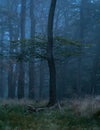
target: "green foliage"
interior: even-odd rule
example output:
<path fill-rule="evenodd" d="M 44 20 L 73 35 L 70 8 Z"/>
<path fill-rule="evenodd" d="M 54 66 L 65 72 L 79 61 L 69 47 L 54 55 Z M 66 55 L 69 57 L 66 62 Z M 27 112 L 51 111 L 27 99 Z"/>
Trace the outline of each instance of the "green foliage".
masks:
<path fill-rule="evenodd" d="M 23 61 L 21 60 L 28 61 L 33 58 L 38 58 L 47 59 L 46 52 L 47 43 L 47 39 L 46 36 L 37 36 L 32 39 L 23 39 L 16 41 L 17 40 L 13 41 L 9 41 L 11 42 L 11 46 L 12 50 L 16 49 L 16 51 L 15 51 L 13 56 L 18 60 L 16 61 Z M 79 51 L 79 47 L 82 45 L 80 43 L 70 40 L 69 40 L 65 38 L 56 36 L 55 38 L 54 36 L 54 53 L 55 59 L 66 59 L 67 57 L 74 56 L 78 56 L 82 53 Z"/>
<path fill-rule="evenodd" d="M 59 42 L 61 43 L 59 44 L 66 45 L 70 45 L 79 47 L 83 45 L 82 44 L 78 42 L 73 41 L 65 38 L 64 37 L 56 36 L 54 39 Z"/>
<path fill-rule="evenodd" d="M 24 130 L 58 130 L 84 130 L 88 130 L 92 128 L 94 130 L 96 128 L 99 130 L 98 125 L 97 127 L 97 122 L 92 119 L 88 117 L 84 117 L 75 115 L 72 111 L 65 109 L 62 111 L 61 111 L 57 109 L 51 110 L 46 110 L 41 112 L 33 113 L 35 112 L 31 113 L 26 112 L 27 108 L 26 106 L 22 105 L 13 105 L 7 104 L 9 105 L 0 106 L 0 130 L 13 130 L 17 129 Z"/>
<path fill-rule="evenodd" d="M 35 36 L 34 38 L 30 39 L 24 39 L 9 41 L 10 47 L 10 49 L 7 49 L 7 47 L 4 51 L 7 53 L 2 53 L 1 52 L 0 57 L 6 58 L 9 57 L 11 59 L 15 59 L 19 62 L 23 61 L 27 62 L 33 59 L 34 58 L 43 58 L 41 59 L 46 60 L 47 58 L 46 52 L 47 44 L 47 37 L 45 36 L 39 35 L 41 36 Z M 76 41 L 73 41 L 65 38 L 63 37 L 57 36 L 55 37 L 54 38 L 54 55 L 55 59 L 60 60 L 65 60 L 66 58 L 74 56 L 74 57 L 79 56 L 83 54 L 81 47 L 88 47 L 86 46 L 90 47 L 89 44 L 85 45 L 84 43 L 84 45 Z"/>

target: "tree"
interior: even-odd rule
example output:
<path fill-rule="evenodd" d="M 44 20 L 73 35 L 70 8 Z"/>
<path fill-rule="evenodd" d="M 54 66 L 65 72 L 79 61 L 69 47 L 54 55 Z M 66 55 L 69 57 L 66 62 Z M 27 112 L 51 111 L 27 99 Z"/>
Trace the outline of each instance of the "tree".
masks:
<path fill-rule="evenodd" d="M 4 86 L 4 75 L 3 70 L 4 72 L 3 63 L 3 56 L 0 60 L 0 97 L 3 98 L 4 96 L 4 88 L 3 90 Z M 2 25 L 2 27 L 0 31 L 0 35 L 1 33 L 0 38 L 1 41 L 0 46 L 0 53 L 3 54 L 3 45 L 4 31 L 4 25 Z"/>
<path fill-rule="evenodd" d="M 83 42 L 84 44 L 84 37 L 86 24 L 86 20 L 85 15 L 87 15 L 86 11 L 87 9 L 86 8 L 88 4 L 88 0 L 81 0 L 80 7 L 80 13 L 79 11 L 80 15 L 80 22 L 79 26 L 80 24 L 79 30 L 80 28 L 80 32 L 79 37 L 81 45 Z M 82 69 L 82 63 L 81 65 L 82 60 L 82 56 L 80 55 L 78 58 L 78 64 L 77 79 L 77 89 L 76 89 L 79 96 L 80 96 L 81 92 L 81 83 L 82 73 L 81 75 L 82 71 L 81 67 Z M 82 46 L 80 46 L 79 49 L 80 52 L 82 52 Z"/>
<path fill-rule="evenodd" d="M 53 28 L 54 16 L 56 5 L 57 0 L 52 0 L 51 3 L 50 9 L 49 9 L 48 24 L 48 37 L 47 52 L 47 58 L 49 70 L 50 77 L 49 78 L 49 97 L 50 97 L 48 105 L 54 105 L 56 102 L 56 71 L 54 58 L 53 51 Z"/>
<path fill-rule="evenodd" d="M 18 84 L 18 97 L 19 99 L 24 97 L 24 75 L 25 77 L 24 72 L 24 65 L 23 61 L 20 61 L 19 66 L 19 71 Z M 26 0 L 21 0 L 21 11 L 20 18 L 21 16 L 20 30 L 20 37 L 21 41 L 22 41 L 25 39 L 25 27 L 26 13 Z M 21 44 L 21 51 L 23 51 L 23 45 L 24 47 L 23 43 L 24 45 L 23 41 Z"/>
<path fill-rule="evenodd" d="M 94 27 L 95 25 L 94 31 L 92 31 L 96 33 L 93 34 L 95 38 L 94 41 L 96 45 L 94 58 L 93 62 L 93 66 L 91 75 L 91 79 L 90 82 L 91 80 L 90 84 L 91 82 L 90 90 L 90 94 L 94 96 L 95 95 L 100 93 L 99 89 L 100 81 L 100 71 L 99 67 L 100 63 L 100 43 L 99 45 L 100 41 L 100 24 L 98 18 L 100 17 L 98 17 L 100 14 L 100 9 L 99 11 L 100 6 L 100 2 L 99 1 L 95 1 L 97 2 L 94 2 L 92 9 L 93 10 L 94 8 L 94 12 L 93 12 L 91 17 L 95 18 L 93 20 L 92 26 Z"/>
<path fill-rule="evenodd" d="M 34 62 L 32 57 L 29 62 L 29 98 L 32 98 L 30 99 L 34 98 L 34 93 L 35 95 L 34 90 L 34 84 L 35 86 L 34 81 Z M 34 42 L 35 30 L 35 22 L 34 9 L 34 0 L 30 0 L 30 18 L 31 24 L 30 33 L 31 37 L 30 35 L 31 38 L 31 42 Z M 33 51 L 34 53 L 34 50 Z"/>
<path fill-rule="evenodd" d="M 15 96 L 15 85 L 13 85 L 13 77 L 14 79 L 13 72 L 13 63 L 11 61 L 13 60 L 9 58 L 9 64 L 8 77 L 8 98 L 14 98 Z M 9 35 L 10 41 L 14 40 L 13 39 L 13 26 L 11 25 L 12 23 L 10 16 L 8 19 L 9 29 Z M 11 52 L 13 51 L 11 47 L 11 41 L 10 43 L 9 53 L 13 53 Z"/>
<path fill-rule="evenodd" d="M 16 21 L 14 21 L 15 16 L 12 15 L 12 12 L 17 12 L 16 8 L 18 3 L 17 2 L 13 2 L 13 0 L 11 1 L 8 0 L 7 2 L 8 8 L 7 7 L 9 14 L 7 16 L 8 21 L 8 25 L 9 37 L 10 41 L 9 42 L 10 46 L 9 47 L 9 55 L 13 53 L 13 50 L 11 41 L 15 39 L 14 36 L 14 32 L 13 25 L 14 27 L 13 23 L 16 24 Z M 15 98 L 16 83 L 14 73 L 14 65 L 12 57 L 9 56 L 9 62 L 8 77 L 8 98 Z"/>

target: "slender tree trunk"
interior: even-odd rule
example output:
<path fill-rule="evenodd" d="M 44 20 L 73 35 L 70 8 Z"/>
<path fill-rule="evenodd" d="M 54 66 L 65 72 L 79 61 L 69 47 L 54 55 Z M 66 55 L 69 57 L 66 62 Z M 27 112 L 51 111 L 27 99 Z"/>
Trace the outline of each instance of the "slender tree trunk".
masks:
<path fill-rule="evenodd" d="M 4 95 L 3 92 L 4 94 L 3 87 L 3 71 L 2 58 L 0 61 L 0 95 L 1 99 Z"/>
<path fill-rule="evenodd" d="M 81 45 L 79 48 L 79 52 L 82 53 L 82 44 L 84 41 L 84 33 L 85 25 L 84 20 L 85 22 L 84 13 L 86 2 L 86 0 L 81 0 L 80 11 L 80 32 L 79 37 Z M 81 94 L 81 76 L 82 70 L 81 72 L 81 67 L 82 63 L 81 65 L 82 59 L 81 53 L 78 59 L 78 65 L 77 78 L 77 93 L 79 97 Z"/>
<path fill-rule="evenodd" d="M 98 75 L 100 68 L 99 64 L 100 66 L 100 43 L 99 45 L 100 37 L 100 33 L 97 31 L 98 32 L 96 38 L 94 39 L 96 39 L 95 43 L 96 41 L 96 53 L 95 51 L 96 54 L 94 58 L 93 65 L 93 69 L 91 75 L 91 80 L 90 93 L 92 96 L 95 96 L 96 92 L 96 88 L 98 81 L 99 78 L 100 80 L 100 76 Z M 98 27 L 97 30 L 100 30 L 100 27 Z"/>
<path fill-rule="evenodd" d="M 49 70 L 50 77 L 48 78 L 50 78 L 49 81 L 49 97 L 50 97 L 48 105 L 54 105 L 56 102 L 56 71 L 54 58 L 53 51 L 53 28 L 54 16 L 56 5 L 57 0 L 52 0 L 51 2 L 50 11 L 49 9 L 48 24 L 48 37 L 47 52 L 47 58 Z"/>
<path fill-rule="evenodd" d="M 34 73 L 35 75 L 34 68 L 34 62 L 33 58 L 32 58 L 29 63 L 29 98 L 32 99 L 34 98 L 35 93 L 34 88 L 35 90 L 34 85 L 35 85 L 34 82 Z M 31 28 L 30 32 L 31 38 L 31 42 L 34 42 L 35 30 L 35 22 L 34 9 L 34 0 L 30 0 L 30 16 L 31 26 L 30 30 Z M 34 51 L 34 50 L 33 49 L 33 51 Z"/>
<path fill-rule="evenodd" d="M 44 69 L 44 65 L 45 65 L 43 60 L 41 58 L 40 63 L 40 78 L 39 76 L 40 80 L 40 84 L 39 91 L 39 96 L 40 100 L 43 99 L 43 95 L 44 83 L 44 79 L 45 81 L 44 76 L 45 75 L 44 72 L 45 74 Z"/>
<path fill-rule="evenodd" d="M 34 71 L 33 73 L 34 68 L 34 64 L 31 60 L 29 63 L 29 98 L 32 99 L 33 99 L 35 94 L 34 87 Z"/>
<path fill-rule="evenodd" d="M 96 76 L 98 68 L 99 64 L 98 66 L 99 61 L 99 57 L 97 56 L 100 56 L 96 54 L 94 61 L 92 75 L 91 76 L 91 80 L 90 93 L 91 96 L 93 96 L 97 93 L 95 93 L 96 87 L 97 81 L 96 83 L 97 79 L 97 74 Z"/>
<path fill-rule="evenodd" d="M 4 78 L 3 67 L 3 56 L 0 60 L 0 97 L 3 98 L 4 96 L 4 88 L 3 90 L 4 86 L 3 82 Z M 0 52 L 2 55 L 3 51 L 3 43 L 4 33 L 4 29 L 2 25 L 1 33 L 1 37 L 0 41 L 1 39 L 0 48 Z"/>
<path fill-rule="evenodd" d="M 13 83 L 14 78 L 13 75 L 13 62 L 11 57 L 9 57 L 9 64 L 8 77 L 8 98 L 15 98 L 15 85 Z M 13 52 L 12 47 L 12 43 L 11 42 L 13 39 L 13 29 L 11 24 L 12 22 L 10 17 L 8 18 L 9 30 L 10 44 L 9 53 L 12 53 Z"/>
<path fill-rule="evenodd" d="M 19 66 L 19 71 L 18 84 L 18 98 L 20 99 L 24 97 L 24 90 L 25 80 L 24 82 L 25 77 L 24 66 L 24 62 L 22 61 L 20 61 Z M 21 0 L 21 13 L 20 18 L 21 16 L 21 22 L 20 24 L 21 28 L 20 26 L 21 35 L 20 33 L 21 37 L 20 39 L 22 40 L 25 39 L 25 26 L 26 12 L 26 0 Z M 21 51 L 23 51 L 23 46 L 24 46 L 22 42 L 21 44 Z"/>
<path fill-rule="evenodd" d="M 14 76 L 13 78 L 13 64 L 9 62 L 9 66 L 8 79 L 8 98 L 13 98 L 11 99 L 15 98 L 15 86 L 13 82 L 14 78 L 13 80 Z"/>

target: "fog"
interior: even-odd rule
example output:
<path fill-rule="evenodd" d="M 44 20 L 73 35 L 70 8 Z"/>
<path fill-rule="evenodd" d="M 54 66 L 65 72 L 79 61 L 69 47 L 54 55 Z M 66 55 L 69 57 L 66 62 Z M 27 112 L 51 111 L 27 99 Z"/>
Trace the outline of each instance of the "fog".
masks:
<path fill-rule="evenodd" d="M 50 95 L 49 91 L 50 89 L 49 85 L 50 75 L 50 71 L 48 65 L 47 58 L 47 54 L 46 50 L 48 42 L 48 30 L 47 32 L 48 24 L 48 17 L 50 4 L 50 0 L 4 0 L 0 0 L 0 98 L 14 99 L 18 98 L 19 99 L 25 98 L 32 99 L 36 101 L 43 100 L 49 100 Z M 63 100 L 67 98 L 75 98 L 89 96 L 93 96 L 100 95 L 100 40 L 100 0 L 58 0 L 56 6 L 53 27 L 53 52 L 56 70 L 56 100 Z"/>

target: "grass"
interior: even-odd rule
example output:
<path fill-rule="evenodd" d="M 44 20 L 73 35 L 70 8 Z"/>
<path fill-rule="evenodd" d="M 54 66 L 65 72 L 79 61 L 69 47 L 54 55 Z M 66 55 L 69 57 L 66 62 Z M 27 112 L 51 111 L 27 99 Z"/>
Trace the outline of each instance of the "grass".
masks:
<path fill-rule="evenodd" d="M 99 117 L 95 118 L 93 115 L 95 114 L 91 112 L 86 114 L 87 108 L 88 110 L 90 106 L 87 107 L 87 104 L 85 109 L 84 107 L 84 112 L 82 106 L 86 101 L 84 100 L 82 105 L 82 101 L 81 104 L 78 102 L 81 102 L 77 100 L 77 104 L 75 101 L 71 101 L 70 104 L 64 102 L 61 104 L 64 104 L 61 110 L 57 109 L 49 110 L 48 109 L 44 111 L 38 112 L 28 113 L 26 105 L 28 104 L 32 104 L 30 105 L 36 106 L 36 104 L 31 101 L 26 101 L 28 102 L 23 101 L 19 101 L 19 102 L 15 100 L 16 101 L 2 101 L 0 107 L 0 130 L 100 130 L 100 119 Z M 76 111 L 76 106 L 78 110 Z M 42 103 L 39 104 L 42 105 Z M 43 104 L 45 104 L 44 102 Z M 77 105 L 75 105 L 76 103 Z M 96 110 L 98 110 L 97 108 Z M 82 114 L 83 112 L 83 116 Z M 91 113 L 91 115 L 89 114 Z M 84 106 L 85 108 L 85 105 Z"/>

